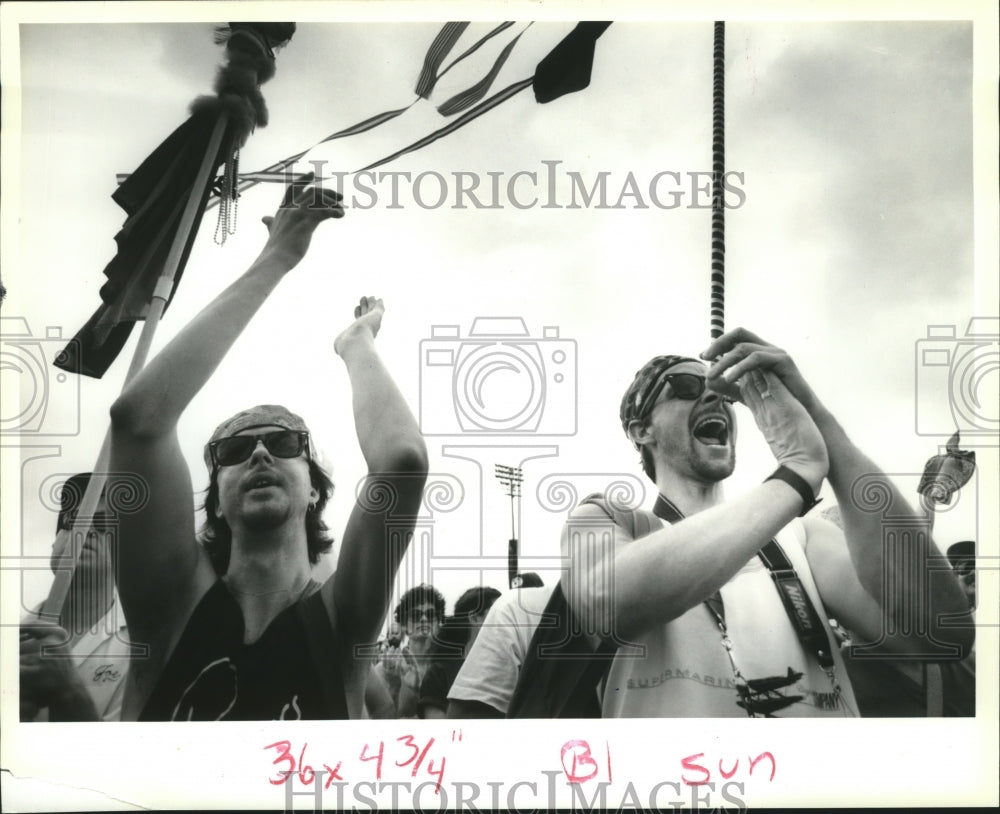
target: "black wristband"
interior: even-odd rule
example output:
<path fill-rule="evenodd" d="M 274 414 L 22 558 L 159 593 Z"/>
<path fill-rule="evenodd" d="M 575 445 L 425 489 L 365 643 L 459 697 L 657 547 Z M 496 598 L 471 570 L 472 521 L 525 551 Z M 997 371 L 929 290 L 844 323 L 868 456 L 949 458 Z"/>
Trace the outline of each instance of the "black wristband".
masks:
<path fill-rule="evenodd" d="M 780 480 L 791 486 L 800 496 L 803 502 L 803 507 L 798 517 L 802 517 L 818 504 L 823 499 L 816 499 L 808 482 L 790 468 L 782 465 L 764 481 Z"/>

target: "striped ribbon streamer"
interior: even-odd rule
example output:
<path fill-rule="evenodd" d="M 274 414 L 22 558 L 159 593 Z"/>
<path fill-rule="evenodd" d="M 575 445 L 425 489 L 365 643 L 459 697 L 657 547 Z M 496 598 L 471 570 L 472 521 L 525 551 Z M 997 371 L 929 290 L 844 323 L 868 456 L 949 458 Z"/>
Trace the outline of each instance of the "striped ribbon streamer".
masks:
<path fill-rule="evenodd" d="M 275 163 L 258 172 L 241 174 L 237 193 L 241 193 L 263 181 L 270 181 L 274 180 L 287 182 L 287 177 L 283 171 L 320 145 L 340 138 L 351 136 L 370 130 L 406 112 L 416 101 L 411 104 L 399 109 L 382 113 L 330 135 L 305 150 Z M 206 207 L 206 209 L 218 204 L 218 199 L 212 199 Z"/>
<path fill-rule="evenodd" d="M 451 133 L 477 118 L 532 84 L 533 76 L 514 84 L 494 95 L 448 125 L 435 131 L 414 143 L 390 155 L 355 172 L 364 172 L 386 164 L 405 154 L 418 150 Z"/>
<path fill-rule="evenodd" d="M 237 189 L 239 194 L 264 181 L 288 182 L 283 171 L 317 147 L 334 140 L 366 132 L 404 113 L 420 99 L 428 96 L 439 79 L 453 67 L 475 52 L 485 43 L 515 23 L 511 22 L 501 23 L 462 53 L 438 73 L 438 68 L 467 26 L 467 22 L 445 24 L 432 43 L 426 55 L 416 89 L 417 98 L 405 107 L 375 115 L 363 121 L 329 135 L 308 148 L 273 164 L 258 172 L 241 175 Z M 523 31 L 504 50 L 486 77 L 468 90 L 453 97 L 441 107 L 452 106 L 447 114 L 439 108 L 443 115 L 452 115 L 481 99 L 487 91 L 521 35 Z M 220 204 L 217 197 L 211 199 L 205 207 L 209 209 Z M 397 153 L 393 157 L 404 154 L 419 147 L 413 146 Z M 118 183 L 122 182 L 127 175 L 118 174 Z M 427 138 L 432 141 L 440 137 L 433 134 Z M 386 159 L 373 166 L 377 166 L 391 159 Z"/>
<path fill-rule="evenodd" d="M 529 77 L 510 86 L 474 108 L 445 127 L 441 128 L 400 150 L 363 168 L 351 172 L 351 174 L 368 171 L 390 162 L 403 155 L 418 150 L 451 133 L 472 121 L 531 85 L 533 77 Z M 282 171 L 290 160 L 286 160 L 265 170 L 243 174 L 241 177 L 249 183 L 271 182 L 286 183 L 290 180 L 288 175 Z M 327 180 L 337 176 L 314 176 L 317 181 Z"/>
<path fill-rule="evenodd" d="M 436 76 L 438 81 L 456 65 L 479 49 L 483 45 L 492 38 L 513 25 L 514 21 L 508 21 L 502 23 L 482 38 L 476 43 L 471 46 L 454 60 Z M 527 26 L 530 27 L 531 23 Z"/>
<path fill-rule="evenodd" d="M 450 22 L 445 24 L 433 42 L 426 54 L 422 70 L 414 92 L 421 98 L 428 98 L 438 78 L 438 70 L 442 62 L 469 24 L 468 22 Z"/>
<path fill-rule="evenodd" d="M 715 339 L 723 335 L 725 318 L 725 222 L 723 193 L 725 117 L 724 112 L 725 22 L 714 22 L 713 87 L 712 182 L 711 259 L 710 328 L 711 339 Z"/>
<path fill-rule="evenodd" d="M 516 36 L 503 50 L 486 76 L 470 88 L 452 97 L 436 108 L 441 115 L 448 116 L 461 112 L 482 99 L 486 94 L 521 36 L 527 28 Z"/>

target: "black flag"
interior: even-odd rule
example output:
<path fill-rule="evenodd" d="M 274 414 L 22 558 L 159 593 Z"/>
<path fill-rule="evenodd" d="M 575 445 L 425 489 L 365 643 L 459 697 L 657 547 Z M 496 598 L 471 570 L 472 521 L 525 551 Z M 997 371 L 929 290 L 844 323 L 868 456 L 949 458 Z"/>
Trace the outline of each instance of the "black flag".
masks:
<path fill-rule="evenodd" d="M 532 84 L 537 103 L 547 103 L 566 94 L 576 92 L 589 86 L 595 50 L 596 41 L 611 24 L 610 22 L 591 22 L 585 21 L 580 23 L 537 65 Z"/>

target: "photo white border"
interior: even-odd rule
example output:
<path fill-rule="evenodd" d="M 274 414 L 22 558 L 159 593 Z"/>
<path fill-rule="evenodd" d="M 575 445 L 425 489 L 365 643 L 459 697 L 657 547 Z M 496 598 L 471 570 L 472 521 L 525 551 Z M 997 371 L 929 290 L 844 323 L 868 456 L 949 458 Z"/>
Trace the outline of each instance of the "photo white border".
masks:
<path fill-rule="evenodd" d="M 624 776 L 646 790 L 662 780 L 679 780 L 681 758 L 698 753 L 727 764 L 767 750 L 777 756 L 776 782 L 764 783 L 759 776 L 747 780 L 744 799 L 748 806 L 913 806 L 998 805 L 998 740 L 997 627 L 981 628 L 977 648 L 980 668 L 975 720 L 756 721 L 700 720 L 460 722 L 392 721 L 225 724 L 121 724 L 95 729 L 84 724 L 21 725 L 16 721 L 17 685 L 13 659 L 3 658 L 3 798 L 6 811 L 154 808 L 281 808 L 283 791 L 269 784 L 274 754 L 263 747 L 282 738 L 309 745 L 314 761 L 346 760 L 364 744 L 413 732 L 421 742 L 433 736 L 448 760 L 447 781 L 504 781 L 506 790 L 520 779 L 544 783 L 543 770 L 559 770 L 559 746 L 571 739 L 586 739 L 596 750 L 608 742 L 619 776 L 607 799 L 617 807 Z M 518 3 L 494 4 L 391 2 L 283 2 L 275 15 L 275 3 L 238 3 L 240 18 L 275 17 L 306 22 L 342 18 L 391 21 L 463 17 L 482 20 L 503 18 L 726 19 L 974 19 L 974 57 L 976 298 L 986 314 L 996 307 L 997 293 L 997 9 L 991 2 L 883 3 L 683 3 Z M 0 45 L 3 55 L 3 256 L 16 252 L 18 153 L 17 25 L 22 22 L 159 21 L 213 21 L 230 17 L 217 3 L 3 3 Z M 2 573 L 4 619 L 10 619 L 13 606 L 12 573 Z M 2 534 L 18 536 L 16 512 L 4 512 Z M 521 806 L 545 805 L 544 792 L 534 801 L 523 787 L 515 798 Z M 2 653 L 13 653 L 14 627 L 2 628 Z M 996 606 L 996 582 L 983 588 L 982 607 Z M 10 484 L 17 481 L 17 473 L 4 472 L 5 505 Z M 311 810 L 313 800 L 297 796 L 296 808 Z M 561 806 L 572 801 L 562 787 Z"/>

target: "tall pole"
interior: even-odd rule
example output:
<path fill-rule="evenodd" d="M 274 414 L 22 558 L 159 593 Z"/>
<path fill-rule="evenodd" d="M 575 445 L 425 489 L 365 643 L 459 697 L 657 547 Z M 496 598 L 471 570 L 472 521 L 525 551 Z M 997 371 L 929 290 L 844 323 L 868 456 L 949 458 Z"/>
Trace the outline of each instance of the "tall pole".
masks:
<path fill-rule="evenodd" d="M 219 66 L 215 84 L 217 117 L 179 221 L 176 233 L 151 297 L 142 331 L 125 379 L 126 386 L 144 366 L 150 350 L 155 332 L 173 290 L 175 279 L 184 261 L 185 249 L 201 211 L 202 200 L 218 161 L 219 152 L 227 132 L 231 133 L 230 156 L 241 146 L 257 124 L 266 125 L 266 110 L 259 86 L 274 76 L 274 47 L 286 43 L 295 32 L 295 23 L 231 23 L 223 37 L 215 42 L 226 41 L 226 63 Z M 91 479 L 83 496 L 72 529 L 58 534 L 72 536 L 72 568 L 59 570 L 42 609 L 42 615 L 59 618 L 76 568 L 77 561 L 107 482 L 110 457 L 110 428 L 106 433 Z M 241 109 L 249 113 L 249 117 L 231 118 L 225 107 L 233 102 L 234 96 L 242 99 Z M 139 484 L 139 491 L 148 490 L 153 484 Z"/>
<path fill-rule="evenodd" d="M 724 156 L 725 117 L 724 112 L 725 42 L 725 22 L 714 22 L 713 84 L 712 173 L 711 267 L 710 333 L 713 340 L 723 335 L 725 329 L 725 229 L 723 180 L 725 163 Z"/>
<path fill-rule="evenodd" d="M 181 218 L 180 224 L 156 287 L 125 381 L 125 387 L 144 366 L 157 328 L 170 295 L 188 237 L 198 215 L 200 199 L 213 171 L 228 121 L 227 113 L 220 113 Z M 59 531 L 57 539 L 71 536 L 73 544 L 69 548 L 73 562 L 72 567 L 57 570 L 53 583 L 41 610 L 43 618 L 59 619 L 76 569 L 76 565 L 107 482 L 110 459 L 110 428 L 106 433 L 92 475 L 80 504 L 77 519 L 72 528 Z"/>
<path fill-rule="evenodd" d="M 508 585 L 512 587 L 514 579 L 518 573 L 519 545 L 517 534 L 515 516 L 515 498 L 520 505 L 521 489 L 523 474 L 520 468 L 496 464 L 495 469 L 495 476 L 500 480 L 511 499 L 511 536 L 508 547 Z"/>

